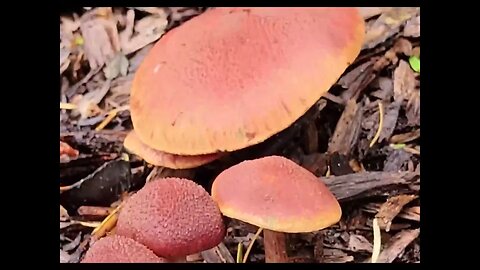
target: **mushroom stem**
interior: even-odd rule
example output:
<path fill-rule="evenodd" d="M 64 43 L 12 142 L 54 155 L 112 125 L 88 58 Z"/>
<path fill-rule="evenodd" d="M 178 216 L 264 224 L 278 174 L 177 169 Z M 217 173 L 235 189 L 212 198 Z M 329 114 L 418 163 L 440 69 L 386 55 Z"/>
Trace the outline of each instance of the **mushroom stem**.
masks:
<path fill-rule="evenodd" d="M 281 232 L 278 232 L 270 230 L 264 229 L 263 235 L 264 237 L 265 261 L 267 263 L 285 263 L 289 261 L 286 249 L 286 243 L 285 234 Z"/>

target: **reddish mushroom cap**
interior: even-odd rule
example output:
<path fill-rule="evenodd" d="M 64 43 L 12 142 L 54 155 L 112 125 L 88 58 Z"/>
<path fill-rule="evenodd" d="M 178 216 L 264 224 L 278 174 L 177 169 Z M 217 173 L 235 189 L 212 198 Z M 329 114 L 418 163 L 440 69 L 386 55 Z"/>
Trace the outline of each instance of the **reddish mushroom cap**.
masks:
<path fill-rule="evenodd" d="M 276 156 L 271 156 L 258 159 L 245 161 L 222 172 L 215 180 L 212 187 L 212 198 L 216 201 L 223 215 L 236 219 L 267 229 L 274 231 L 293 233 L 310 232 L 320 230 L 336 223 L 340 220 L 342 212 L 339 203 L 323 182 L 307 170 L 287 158 Z"/>
<path fill-rule="evenodd" d="M 124 145 L 127 150 L 134 154 L 139 156 L 147 162 L 153 165 L 166 167 L 174 169 L 185 169 L 198 167 L 205 164 L 209 163 L 219 158 L 223 154 L 219 153 L 200 155 L 188 156 L 172 154 L 157 150 L 150 147 L 142 142 L 138 137 L 136 133 L 132 130 L 126 137 L 124 141 Z"/>
<path fill-rule="evenodd" d="M 151 50 L 137 70 L 131 89 L 130 108 L 133 125 L 140 139 L 153 148 L 174 154 L 195 155 L 238 150 L 261 142 L 291 125 L 311 107 L 331 87 L 360 52 L 364 35 L 364 21 L 356 8 L 276 8 L 213 8 L 175 28 L 162 37 Z"/>
<path fill-rule="evenodd" d="M 157 256 L 149 249 L 143 245 L 129 238 L 117 235 L 111 235 L 102 238 L 97 241 L 88 249 L 82 262 L 83 263 L 164 263 L 168 261 Z"/>
<path fill-rule="evenodd" d="M 216 204 L 201 186 L 190 180 L 178 178 L 163 178 L 150 181 L 140 190 L 126 201 L 120 212 L 116 229 L 117 234 L 132 238 L 153 250 L 156 255 L 168 258 L 176 258 L 185 256 L 215 247 L 223 240 L 226 232 L 221 213 Z"/>

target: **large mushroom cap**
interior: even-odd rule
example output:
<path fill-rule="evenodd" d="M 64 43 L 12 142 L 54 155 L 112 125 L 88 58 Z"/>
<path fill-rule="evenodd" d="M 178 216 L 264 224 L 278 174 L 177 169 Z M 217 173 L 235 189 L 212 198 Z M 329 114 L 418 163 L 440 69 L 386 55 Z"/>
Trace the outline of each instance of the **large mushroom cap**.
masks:
<path fill-rule="evenodd" d="M 226 231 L 222 216 L 216 204 L 201 186 L 190 180 L 178 178 L 164 178 L 150 181 L 141 189 L 127 200 L 121 210 L 118 219 L 116 233 L 133 239 L 143 244 L 155 252 L 159 256 L 171 259 L 182 257 L 215 247 L 223 240 Z"/>
<path fill-rule="evenodd" d="M 287 158 L 276 156 L 271 156 L 258 159 L 245 161 L 229 168 L 221 173 L 215 180 L 212 187 L 212 198 L 216 201 L 223 215 L 274 231 L 292 233 L 310 232 L 323 229 L 336 223 L 340 220 L 342 211 L 336 199 L 323 182 L 307 170 Z"/>
<path fill-rule="evenodd" d="M 133 125 L 140 139 L 152 148 L 174 154 L 191 155 L 214 153 L 218 151 L 235 151 L 261 142 L 289 126 L 309 109 L 338 79 L 348 66 L 359 55 L 364 35 L 364 21 L 355 8 L 213 8 L 170 31 L 157 42 L 138 69 L 132 84 L 130 109 Z"/>
<path fill-rule="evenodd" d="M 149 249 L 143 245 L 129 238 L 117 235 L 112 235 L 101 238 L 90 247 L 86 253 L 82 263 L 163 263 L 167 262 L 166 260 L 157 256 Z"/>
<path fill-rule="evenodd" d="M 187 156 L 172 154 L 157 150 L 150 147 L 142 142 L 138 137 L 134 130 L 128 133 L 124 141 L 124 145 L 127 150 L 134 154 L 139 156 L 143 159 L 148 163 L 157 166 L 161 166 L 174 169 L 184 169 L 193 168 L 201 166 L 211 162 L 219 158 L 223 154 L 219 153 L 200 155 Z"/>

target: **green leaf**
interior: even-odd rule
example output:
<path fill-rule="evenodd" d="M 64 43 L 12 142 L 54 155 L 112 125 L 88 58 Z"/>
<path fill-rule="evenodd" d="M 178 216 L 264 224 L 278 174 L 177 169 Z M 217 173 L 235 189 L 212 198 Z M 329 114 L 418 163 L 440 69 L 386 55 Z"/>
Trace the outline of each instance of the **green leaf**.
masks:
<path fill-rule="evenodd" d="M 419 58 L 415 56 L 411 56 L 409 59 L 409 63 L 411 67 L 415 72 L 419 73 L 420 71 L 420 60 Z"/>

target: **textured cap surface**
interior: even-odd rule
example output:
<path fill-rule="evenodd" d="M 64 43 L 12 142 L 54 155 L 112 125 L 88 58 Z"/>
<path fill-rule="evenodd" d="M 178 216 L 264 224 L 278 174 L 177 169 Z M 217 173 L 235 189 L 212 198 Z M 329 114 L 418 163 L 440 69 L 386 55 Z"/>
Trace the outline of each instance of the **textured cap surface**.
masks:
<path fill-rule="evenodd" d="M 139 156 L 143 159 L 148 163 L 156 166 L 160 166 L 175 169 L 185 169 L 198 167 L 205 164 L 209 163 L 217 159 L 222 155 L 221 153 L 200 155 L 188 156 L 179 155 L 167 153 L 162 151 L 156 150 L 143 143 L 138 137 L 133 129 L 126 137 L 124 141 L 124 145 L 126 149 L 132 153 Z"/>
<path fill-rule="evenodd" d="M 336 223 L 340 220 L 342 211 L 336 199 L 323 182 L 307 170 L 287 158 L 276 156 L 270 156 L 259 159 L 244 161 L 222 172 L 215 180 L 212 187 L 212 198 L 216 201 L 224 215 L 236 219 L 270 230 L 291 233 L 311 232 L 323 229 Z"/>
<path fill-rule="evenodd" d="M 117 234 L 129 237 L 145 245 L 151 249 L 159 256 L 167 258 L 175 258 L 185 256 L 215 247 L 223 240 L 226 231 L 222 216 L 216 204 L 201 186 L 190 180 L 177 178 L 165 178 L 152 180 L 126 201 L 120 212 L 116 229 Z"/>
<path fill-rule="evenodd" d="M 364 22 L 356 8 L 213 8 L 168 32 L 156 43 L 137 70 L 132 86 L 130 104 L 132 123 L 140 139 L 153 148 L 174 154 L 195 155 L 238 150 L 261 142 L 289 126 L 302 115 L 331 87 L 360 52 L 364 35 Z"/>
<path fill-rule="evenodd" d="M 163 263 L 168 261 L 155 255 L 153 252 L 143 245 L 131 239 L 117 235 L 111 235 L 102 238 L 97 241 L 88 249 L 82 262 L 83 263 Z"/>

